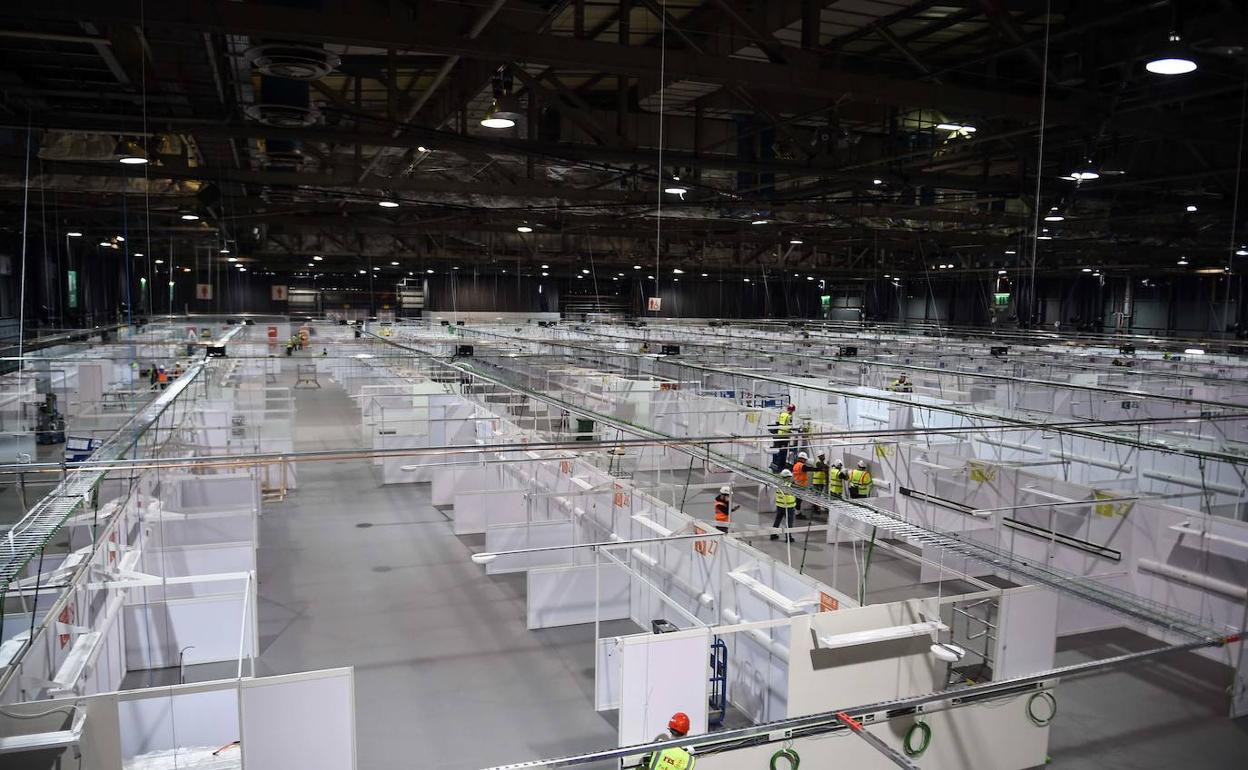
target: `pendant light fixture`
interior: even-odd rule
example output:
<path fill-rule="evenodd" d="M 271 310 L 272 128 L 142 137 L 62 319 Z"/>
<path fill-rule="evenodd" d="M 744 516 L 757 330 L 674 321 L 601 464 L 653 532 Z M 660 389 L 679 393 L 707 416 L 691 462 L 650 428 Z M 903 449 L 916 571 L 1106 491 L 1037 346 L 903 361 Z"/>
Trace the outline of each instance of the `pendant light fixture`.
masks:
<path fill-rule="evenodd" d="M 1194 71 L 1199 67 L 1184 43 L 1177 31 L 1170 31 L 1168 38 L 1168 42 L 1156 55 L 1145 64 L 1145 69 L 1152 73 L 1165 76 L 1172 76 L 1186 74 Z"/>
<path fill-rule="evenodd" d="M 518 99 L 511 94 L 512 82 L 512 77 L 508 67 L 499 67 L 492 79 L 493 101 L 480 122 L 483 127 L 499 130 L 514 127 L 521 118 L 521 113 Z"/>
<path fill-rule="evenodd" d="M 114 153 L 120 163 L 128 165 L 143 165 L 149 162 L 145 151 L 139 143 L 131 140 L 119 140 L 116 145 Z"/>

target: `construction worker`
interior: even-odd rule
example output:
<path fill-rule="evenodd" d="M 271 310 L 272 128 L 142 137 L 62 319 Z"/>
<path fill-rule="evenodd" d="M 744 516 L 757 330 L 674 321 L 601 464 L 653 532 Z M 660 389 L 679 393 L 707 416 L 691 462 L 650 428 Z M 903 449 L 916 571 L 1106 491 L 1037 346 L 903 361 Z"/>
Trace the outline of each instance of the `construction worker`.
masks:
<path fill-rule="evenodd" d="M 856 468 L 850 472 L 848 478 L 850 486 L 850 498 L 865 498 L 870 496 L 873 483 L 873 479 L 865 461 L 859 461 Z"/>
<path fill-rule="evenodd" d="M 808 488 L 810 481 L 810 476 L 808 468 L 809 458 L 807 452 L 803 451 L 798 453 L 797 458 L 792 467 L 793 483 L 795 487 Z M 794 508 L 797 518 L 806 518 L 801 511 L 801 500 L 797 500 Z"/>
<path fill-rule="evenodd" d="M 907 375 L 902 374 L 890 384 L 889 389 L 890 391 L 902 393 L 913 393 L 913 386 L 908 380 Z"/>
<path fill-rule="evenodd" d="M 671 747 L 643 757 L 641 766 L 647 770 L 690 770 L 694 767 L 695 761 L 690 750 L 680 747 Z M 668 722 L 668 731 L 655 737 L 655 741 L 665 741 L 686 736 L 690 728 L 690 718 L 683 712 L 676 712 Z"/>
<path fill-rule="evenodd" d="M 788 438 L 792 431 L 793 416 L 796 408 L 794 404 L 789 403 L 785 409 L 781 411 L 777 419 L 776 424 L 778 427 L 777 434 Z"/>
<path fill-rule="evenodd" d="M 793 414 L 796 408 L 791 402 L 785 409 L 781 411 L 776 420 L 768 429 L 777 438 L 772 447 L 777 450 L 773 458 L 772 469 L 774 473 L 789 466 L 788 453 L 792 431 Z"/>
<path fill-rule="evenodd" d="M 829 467 L 824 453 L 818 454 L 812 473 L 812 486 L 815 491 L 821 494 L 826 494 L 828 489 Z"/>
<path fill-rule="evenodd" d="M 832 497 L 843 498 L 844 494 L 844 483 L 849 479 L 849 475 L 844 469 L 843 462 L 838 460 L 831 469 L 829 481 L 829 492 Z"/>
<path fill-rule="evenodd" d="M 794 524 L 794 512 L 797 501 L 796 496 L 792 493 L 793 485 L 793 472 L 785 468 L 780 474 L 781 478 L 775 489 L 776 514 L 773 524 L 773 528 L 781 527 L 783 521 L 785 527 L 792 528 Z M 779 540 L 779 534 L 771 534 L 770 540 Z M 788 533 L 787 538 L 789 542 L 794 542 L 793 536 Z"/>
<path fill-rule="evenodd" d="M 321 352 L 321 357 L 327 357 L 328 355 L 327 348 L 323 348 Z"/>
<path fill-rule="evenodd" d="M 160 390 L 165 390 L 169 382 L 169 375 L 164 367 L 158 367 L 157 374 L 157 382 Z"/>
<path fill-rule="evenodd" d="M 739 509 L 740 505 L 733 506 L 731 503 L 732 490 L 730 486 L 723 486 L 719 489 L 719 493 L 714 499 L 714 509 L 715 519 L 717 523 L 716 528 L 720 531 L 726 533 L 729 531 L 730 518 L 732 512 Z"/>
<path fill-rule="evenodd" d="M 287 341 L 286 346 L 286 354 L 288 357 L 293 355 L 294 347 L 294 341 L 293 337 Z"/>

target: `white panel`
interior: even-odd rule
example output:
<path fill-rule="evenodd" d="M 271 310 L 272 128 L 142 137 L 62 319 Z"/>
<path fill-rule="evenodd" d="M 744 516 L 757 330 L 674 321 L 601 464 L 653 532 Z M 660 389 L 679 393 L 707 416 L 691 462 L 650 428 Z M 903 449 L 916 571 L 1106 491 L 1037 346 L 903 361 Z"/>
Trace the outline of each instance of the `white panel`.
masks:
<path fill-rule="evenodd" d="M 486 531 L 486 550 L 492 552 L 572 544 L 573 529 L 570 521 L 553 521 L 491 527 Z M 500 557 L 487 565 L 487 574 L 498 574 L 526 570 L 530 568 L 571 564 L 574 557 L 574 549 Z"/>
<path fill-rule="evenodd" d="M 183 662 L 188 664 L 238 659 L 241 633 L 245 633 L 244 654 L 250 650 L 251 625 L 254 621 L 254 603 L 248 603 L 248 626 L 245 632 L 243 626 L 244 595 L 240 593 L 235 596 L 181 600 L 123 608 L 125 630 L 127 667 L 132 670 L 178 666 L 180 651 L 186 649 Z"/>
<path fill-rule="evenodd" d="M 617 709 L 620 704 L 620 663 L 621 645 L 618 637 L 609 637 L 596 640 L 595 696 L 595 709 L 599 711 Z"/>
<path fill-rule="evenodd" d="M 153 694 L 149 697 L 120 701 L 117 705 L 121 736 L 122 754 L 125 759 L 154 751 L 193 746 L 222 746 L 240 739 L 237 692 L 231 684 L 228 689 L 167 695 Z"/>
<path fill-rule="evenodd" d="M 249 770 L 278 770 L 284 768 L 297 768 L 301 770 L 352 770 L 356 767 L 353 669 L 346 668 L 263 678 L 241 682 L 241 708 L 244 738 L 242 744 L 244 766 Z"/>
<path fill-rule="evenodd" d="M 993 674 L 993 679 L 1002 680 L 1053 669 L 1055 653 L 1058 595 L 1050 590 L 1028 587 L 1005 592 L 1001 597 L 998 618 L 998 649 Z"/>
<path fill-rule="evenodd" d="M 613 563 L 603 562 L 597 570 L 594 565 L 532 569 L 528 571 L 527 592 L 527 626 L 530 630 L 551 627 L 594 622 L 595 618 L 603 621 L 629 618 L 629 589 L 630 575 L 625 569 Z"/>
<path fill-rule="evenodd" d="M 683 710 L 690 718 L 692 735 L 706 733 L 707 727 L 710 633 L 704 628 L 667 634 L 645 634 L 624 638 L 620 664 L 621 698 L 619 716 L 619 746 L 625 746 L 650 741 L 667 729 L 667 724 L 673 714 Z"/>
<path fill-rule="evenodd" d="M 499 491 L 486 491 L 460 492 L 454 496 L 454 515 L 453 528 L 456 535 L 485 533 L 489 526 L 520 523 L 524 522 L 528 513 L 524 492 L 517 490 L 503 490 Z"/>

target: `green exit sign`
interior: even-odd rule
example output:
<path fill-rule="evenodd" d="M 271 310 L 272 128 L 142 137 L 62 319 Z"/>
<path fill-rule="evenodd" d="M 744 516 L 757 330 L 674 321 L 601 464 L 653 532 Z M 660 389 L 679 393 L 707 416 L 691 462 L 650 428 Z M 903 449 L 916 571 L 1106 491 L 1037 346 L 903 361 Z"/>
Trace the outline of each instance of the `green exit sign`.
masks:
<path fill-rule="evenodd" d="M 1008 292 L 998 292 L 993 294 L 994 302 L 995 306 L 1009 306 L 1011 294 Z"/>

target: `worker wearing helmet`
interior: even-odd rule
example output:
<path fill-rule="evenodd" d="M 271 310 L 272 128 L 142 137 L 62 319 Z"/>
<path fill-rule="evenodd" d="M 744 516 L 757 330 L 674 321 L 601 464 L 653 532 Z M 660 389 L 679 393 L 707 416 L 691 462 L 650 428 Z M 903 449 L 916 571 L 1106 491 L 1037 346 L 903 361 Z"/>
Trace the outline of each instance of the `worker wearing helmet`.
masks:
<path fill-rule="evenodd" d="M 717 523 L 716 528 L 722 532 L 728 533 L 731 512 L 739 509 L 739 505 L 733 506 L 731 502 L 732 488 L 729 486 L 723 486 L 719 489 L 719 493 L 714 499 L 714 509 L 715 519 Z"/>
<path fill-rule="evenodd" d="M 810 483 L 809 462 L 809 456 L 807 452 L 803 451 L 798 453 L 797 458 L 791 469 L 793 478 L 793 483 L 795 487 L 804 488 L 808 488 Z M 794 508 L 797 518 L 806 518 L 801 511 L 801 499 L 796 500 Z"/>
<path fill-rule="evenodd" d="M 647 770 L 690 770 L 694 767 L 695 761 L 690 750 L 682 747 L 670 747 L 649 755 L 643 758 L 641 766 Z M 668 722 L 668 731 L 656 736 L 655 741 L 665 741 L 683 737 L 687 735 L 691 726 L 689 716 L 683 712 L 676 712 Z"/>
<path fill-rule="evenodd" d="M 889 387 L 890 391 L 902 393 L 913 393 L 913 387 L 906 374 L 900 374 L 897 379 L 892 382 Z"/>
<path fill-rule="evenodd" d="M 856 468 L 849 473 L 850 494 L 851 498 L 865 498 L 870 496 L 873 483 L 873 479 L 865 461 L 859 461 Z"/>
<path fill-rule="evenodd" d="M 844 470 L 843 462 L 838 460 L 834 465 L 830 472 L 829 483 L 829 494 L 834 497 L 843 498 L 845 482 L 849 479 L 849 474 Z"/>
<path fill-rule="evenodd" d="M 791 529 L 794 524 L 794 515 L 797 499 L 793 492 L 793 472 L 786 469 L 780 472 L 781 479 L 775 488 L 776 515 L 772 526 L 777 529 L 783 525 Z M 779 540 L 779 534 L 771 534 L 770 540 Z M 794 542 L 792 535 L 788 533 L 787 538 L 789 542 Z"/>

